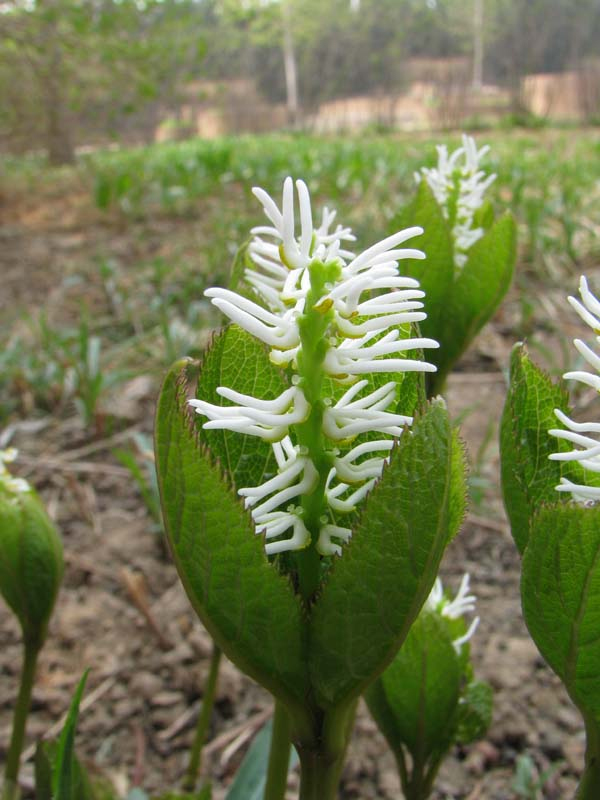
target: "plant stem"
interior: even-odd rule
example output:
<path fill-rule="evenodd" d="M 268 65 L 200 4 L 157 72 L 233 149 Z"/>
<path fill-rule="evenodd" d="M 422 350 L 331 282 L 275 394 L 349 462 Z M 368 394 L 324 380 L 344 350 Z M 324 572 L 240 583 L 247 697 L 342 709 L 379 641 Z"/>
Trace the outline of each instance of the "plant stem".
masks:
<path fill-rule="evenodd" d="M 216 691 L 216 687 L 221 657 L 221 649 L 213 642 L 213 647 L 209 672 L 205 688 L 201 710 L 198 718 L 194 741 L 191 749 L 189 765 L 183 783 L 184 791 L 194 791 L 200 769 L 201 763 L 202 750 L 206 737 L 213 709 Z"/>
<path fill-rule="evenodd" d="M 290 736 L 291 728 L 289 716 L 287 711 L 281 702 L 276 700 L 274 714 L 266 784 L 264 795 L 264 800 L 283 800 L 287 783 L 287 779 L 291 746 Z"/>
<path fill-rule="evenodd" d="M 600 730 L 597 723 L 594 719 L 586 717 L 585 721 L 586 731 L 586 745 L 585 764 L 584 771 L 574 800 L 597 800 L 600 796 Z"/>
<path fill-rule="evenodd" d="M 21 681 L 14 712 L 12 732 L 5 769 L 4 780 L 3 800 L 13 800 L 17 795 L 17 785 L 21 754 L 23 746 L 27 716 L 29 711 L 38 655 L 40 648 L 24 641 L 24 657 L 21 675 Z"/>
<path fill-rule="evenodd" d="M 300 760 L 301 774 L 299 800 L 335 800 L 340 776 L 355 717 L 358 698 L 354 699 L 330 708 L 313 727 L 313 739 L 305 742 L 295 742 Z"/>
<path fill-rule="evenodd" d="M 320 556 L 316 549 L 323 516 L 329 511 L 325 497 L 327 481 L 333 462 L 333 455 L 323 433 L 323 421 L 325 409 L 322 392 L 325 375 L 323 364 L 329 346 L 329 327 L 333 319 L 333 311 L 330 306 L 319 306 L 319 301 L 322 297 L 328 282 L 334 282 L 339 272 L 339 264 L 323 264 L 315 260 L 309 267 L 311 287 L 307 295 L 305 312 L 298 321 L 299 334 L 302 347 L 298 356 L 298 373 L 301 378 L 301 388 L 310 409 L 307 419 L 296 426 L 298 445 L 304 449 L 317 472 L 316 484 L 301 497 L 302 514 L 304 523 L 311 536 L 311 542 L 304 552 L 298 553 L 297 564 L 300 592 L 306 605 L 310 606 L 320 582 Z"/>
<path fill-rule="evenodd" d="M 343 764 L 344 752 L 333 758 L 318 750 L 299 750 L 301 768 L 300 789 L 299 800 L 335 800 L 341 771 Z"/>

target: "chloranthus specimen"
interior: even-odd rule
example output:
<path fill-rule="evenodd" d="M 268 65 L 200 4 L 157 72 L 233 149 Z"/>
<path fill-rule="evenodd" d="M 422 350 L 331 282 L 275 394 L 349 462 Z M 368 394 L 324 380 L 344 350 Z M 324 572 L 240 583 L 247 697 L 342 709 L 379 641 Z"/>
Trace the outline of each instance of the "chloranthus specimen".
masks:
<path fill-rule="evenodd" d="M 489 150 L 487 145 L 478 149 L 474 138 L 463 133 L 462 146 L 450 153 L 445 145 L 437 145 L 438 161 L 437 166 L 430 168 L 424 167 L 414 175 L 417 184 L 424 180 L 429 186 L 450 225 L 454 248 L 454 263 L 458 269 L 462 269 L 468 259 L 468 252 L 475 243 L 484 236 L 485 230 L 475 217 L 484 204 L 486 192 L 496 178 L 496 174 L 488 174 L 482 169 L 481 164 Z"/>
<path fill-rule="evenodd" d="M 407 244 L 422 231 L 413 225 L 356 254 L 352 250 L 354 237 L 327 208 L 315 225 L 307 185 L 298 181 L 285 180 L 281 208 L 261 189 L 253 190 L 267 217 L 235 260 L 232 288 L 212 288 L 206 294 L 230 322 L 212 341 L 201 361 L 178 361 L 166 377 L 157 408 L 155 439 L 157 469 L 166 531 L 179 574 L 196 611 L 219 646 L 232 661 L 275 695 L 278 720 L 287 715 L 291 739 L 301 759 L 301 800 L 334 798 L 358 697 L 394 657 L 431 590 L 444 548 L 457 531 L 464 513 L 465 484 L 463 451 L 442 399 L 426 402 L 424 376 L 436 368 L 423 354 L 437 351 L 436 339 L 421 335 L 417 326 L 426 321 L 424 293 L 415 278 L 403 276 L 399 267 L 424 258 L 422 251 Z"/>
<path fill-rule="evenodd" d="M 600 423 L 592 421 L 588 422 L 576 422 L 559 409 L 555 409 L 555 414 L 558 420 L 565 427 L 550 429 L 549 434 L 574 446 L 571 450 L 550 454 L 549 459 L 566 462 L 576 462 L 583 470 L 596 475 L 600 473 Z M 596 344 L 600 343 L 600 303 L 590 290 L 586 279 L 583 275 L 580 280 L 579 288 L 581 300 L 569 295 L 568 301 L 580 317 L 591 329 L 595 335 Z M 574 380 L 600 393 L 600 356 L 587 344 L 577 337 L 574 341 L 575 348 L 586 363 L 595 373 L 583 370 L 570 371 L 564 374 L 564 380 Z M 595 503 L 600 499 L 600 485 L 575 483 L 564 476 L 556 487 L 556 491 L 570 493 L 574 500 Z"/>
<path fill-rule="evenodd" d="M 524 346 L 516 345 L 511 362 L 511 381 L 501 428 L 502 475 L 504 500 L 516 543 L 523 554 L 521 588 L 523 614 L 531 635 L 544 658 L 563 682 L 571 698 L 582 714 L 587 741 L 584 771 L 576 794 L 577 800 L 591 800 L 600 796 L 600 642 L 598 638 L 598 621 L 600 614 L 600 511 L 597 500 L 600 496 L 599 425 L 594 421 L 578 421 L 568 409 L 568 396 L 563 384 L 556 385 L 530 360 Z M 575 339 L 575 347 L 590 369 L 579 369 L 565 373 L 564 377 L 598 392 L 600 359 L 594 349 L 582 339 Z M 596 346 L 600 329 L 600 304 L 583 277 L 580 282 L 580 299 L 570 297 L 569 302 L 582 320 L 593 331 Z"/>
<path fill-rule="evenodd" d="M 417 185 L 416 197 L 391 220 L 394 227 L 418 224 L 425 230 L 415 243 L 428 254 L 425 262 L 413 260 L 407 262 L 407 274 L 418 280 L 427 297 L 427 318 L 421 325 L 422 334 L 439 342 L 441 348 L 431 353 L 430 359 L 438 371 L 427 376 L 427 394 L 432 397 L 442 391 L 449 373 L 476 336 L 497 310 L 511 283 L 516 257 L 516 224 L 510 212 L 495 218 L 493 205 L 488 195 L 496 176 L 485 168 L 485 158 L 489 150 L 487 146 L 478 147 L 473 137 L 463 136 L 461 146 L 451 152 L 444 144 L 437 147 L 437 164 L 432 167 L 424 167 L 415 174 Z"/>
<path fill-rule="evenodd" d="M 437 578 L 428 599 L 399 652 L 390 665 L 368 689 L 365 695 L 370 711 L 388 742 L 396 759 L 404 797 L 408 800 L 426 800 L 433 788 L 434 781 L 442 761 L 453 744 L 471 742 L 484 734 L 491 720 L 492 692 L 489 686 L 474 679 L 468 644 L 478 626 L 479 618 L 475 616 L 468 625 L 464 616 L 475 611 L 476 597 L 470 593 L 469 575 L 465 574 L 454 599 L 444 592 L 441 580 Z"/>

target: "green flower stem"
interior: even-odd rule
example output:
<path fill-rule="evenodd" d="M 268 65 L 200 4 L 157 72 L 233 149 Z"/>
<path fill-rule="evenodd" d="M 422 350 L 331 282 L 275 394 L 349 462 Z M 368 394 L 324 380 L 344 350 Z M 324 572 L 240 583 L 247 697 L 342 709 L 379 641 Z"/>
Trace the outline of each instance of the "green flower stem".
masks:
<path fill-rule="evenodd" d="M 585 719 L 586 735 L 586 748 L 584 772 L 574 800 L 597 800 L 600 796 L 600 729 L 596 720 L 590 717 Z"/>
<path fill-rule="evenodd" d="M 301 771 L 299 800 L 335 800 L 341 769 L 343 765 L 343 754 L 338 758 L 331 759 L 318 751 L 299 751 Z"/>
<path fill-rule="evenodd" d="M 17 785 L 21 754 L 23 747 L 26 723 L 31 701 L 32 692 L 35 676 L 38 655 L 41 647 L 24 641 L 24 657 L 21 675 L 21 681 L 14 712 L 12 732 L 5 769 L 4 780 L 3 800 L 12 800 L 18 796 Z"/>
<path fill-rule="evenodd" d="M 428 762 L 424 760 L 421 753 L 412 754 L 412 764 L 409 772 L 402 744 L 393 752 L 397 763 L 404 800 L 427 800 L 432 791 L 434 782 L 443 758 L 444 753 L 441 757 L 433 759 Z"/>
<path fill-rule="evenodd" d="M 403 797 L 404 799 L 409 795 L 407 794 L 410 783 L 409 775 L 404 750 L 402 745 L 398 744 L 397 748 L 391 748 L 396 761 L 402 789 Z"/>
<path fill-rule="evenodd" d="M 340 777 L 348 744 L 353 727 L 358 699 L 333 708 L 324 713 L 318 732 L 311 741 L 295 743 L 300 760 L 301 774 L 299 800 L 335 800 Z"/>
<path fill-rule="evenodd" d="M 449 192 L 446 205 L 448 217 L 448 222 L 450 230 L 452 230 L 456 224 L 458 209 L 458 203 L 460 195 L 460 190 L 461 178 L 459 170 L 455 170 L 452 176 L 452 188 Z"/>
<path fill-rule="evenodd" d="M 404 763 L 404 772 L 399 768 L 401 779 L 402 789 L 405 800 L 426 800 L 430 797 L 435 779 L 441 764 L 441 759 L 438 759 L 427 768 L 421 763 L 414 764 L 410 776 L 406 773 L 406 766 Z"/>
<path fill-rule="evenodd" d="M 195 787 L 200 769 L 202 752 L 211 718 L 216 692 L 216 688 L 221 656 L 221 649 L 214 643 L 208 676 L 205 688 L 202 705 L 198 719 L 194 740 L 191 750 L 189 765 L 183 783 L 184 790 L 192 792 Z"/>
<path fill-rule="evenodd" d="M 313 489 L 302 497 L 303 522 L 311 535 L 311 543 L 305 551 L 298 554 L 297 563 L 300 591 L 306 603 L 310 603 L 318 587 L 320 578 L 320 558 L 316 550 L 316 544 L 321 526 L 321 518 L 327 511 L 325 496 L 326 481 L 332 465 L 331 448 L 327 448 L 322 429 L 325 408 L 322 395 L 324 377 L 323 362 L 329 346 L 328 330 L 333 318 L 333 311 L 329 305 L 318 303 L 326 291 L 326 284 L 335 282 L 339 276 L 340 268 L 336 262 L 326 265 L 314 260 L 309 267 L 311 287 L 307 294 L 305 311 L 298 322 L 302 348 L 298 357 L 298 372 L 303 393 L 310 406 L 308 419 L 297 425 L 298 446 L 304 449 L 318 473 L 317 483 Z"/>
<path fill-rule="evenodd" d="M 281 702 L 276 700 L 275 705 L 266 783 L 264 795 L 264 800 L 283 800 L 287 783 L 291 745 L 291 728 L 289 716 L 285 708 Z"/>

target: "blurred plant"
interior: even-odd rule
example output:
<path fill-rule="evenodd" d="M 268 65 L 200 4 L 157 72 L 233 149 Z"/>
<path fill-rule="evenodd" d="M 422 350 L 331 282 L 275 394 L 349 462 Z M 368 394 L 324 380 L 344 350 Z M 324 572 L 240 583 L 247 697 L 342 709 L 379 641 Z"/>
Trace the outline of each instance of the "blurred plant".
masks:
<path fill-rule="evenodd" d="M 577 800 L 591 800 L 600 796 L 600 643 L 596 632 L 600 608 L 600 508 L 597 503 L 600 496 L 599 424 L 595 422 L 576 422 L 562 410 L 568 408 L 568 395 L 561 385 L 553 385 L 549 378 L 531 362 L 523 346 L 518 344 L 512 353 L 511 382 L 502 422 L 501 437 L 502 483 L 505 504 L 516 544 L 523 555 L 521 589 L 523 614 L 531 635 L 543 656 L 562 681 L 584 719 L 587 741 L 584 772 L 577 793 Z M 570 296 L 569 302 L 596 335 L 596 343 L 600 342 L 600 304 L 582 277 L 580 285 L 581 301 Z M 594 372 L 578 370 L 564 375 L 598 391 L 600 358 L 583 340 L 575 339 L 575 347 Z M 557 418 L 562 427 L 556 428 Z"/>
<path fill-rule="evenodd" d="M 17 451 L 11 450 L 0 451 L 0 593 L 17 618 L 22 629 L 24 653 L 20 687 L 15 706 L 11 738 L 7 755 L 4 776 L 3 800 L 12 800 L 18 796 L 17 784 L 20 760 L 38 656 L 46 639 L 48 626 L 63 575 L 63 562 L 62 545 L 58 534 L 33 488 L 23 479 L 12 477 L 5 465 L 16 459 Z"/>
<path fill-rule="evenodd" d="M 225 800 L 262 800 L 266 795 L 269 778 L 269 765 L 273 763 L 269 756 L 273 741 L 277 740 L 276 720 L 267 723 L 256 736 L 252 744 L 240 766 L 226 796 Z M 296 752 L 292 750 L 289 756 L 289 762 L 285 766 L 284 777 L 287 784 L 287 773 L 297 765 L 298 759 Z"/>
<path fill-rule="evenodd" d="M 560 764 L 554 764 L 545 770 L 540 774 L 537 769 L 533 760 L 528 754 L 520 754 L 517 759 L 514 778 L 511 787 L 514 792 L 521 798 L 525 800 L 541 800 L 544 786 L 560 767 Z"/>
<path fill-rule="evenodd" d="M 372 714 L 396 758 L 405 800 L 426 800 L 431 793 L 436 775 L 444 758 L 454 743 L 467 744 L 483 736 L 491 722 L 492 690 L 488 685 L 474 680 L 468 643 L 480 620 L 476 617 L 468 627 L 462 617 L 475 609 L 475 597 L 469 594 L 469 576 L 465 574 L 456 597 L 452 600 L 444 594 L 441 581 L 437 578 L 430 595 L 400 650 L 391 664 L 367 690 L 365 698 Z"/>
<path fill-rule="evenodd" d="M 97 800 L 86 771 L 75 754 L 75 734 L 80 705 L 88 675 L 87 669 L 75 690 L 64 725 L 58 740 L 46 740 L 38 743 L 35 760 L 35 782 L 36 800 Z"/>
<path fill-rule="evenodd" d="M 78 411 L 86 426 L 90 425 L 96 418 L 101 393 L 106 389 L 107 383 L 106 375 L 101 370 L 100 359 L 101 341 L 99 337 L 90 333 L 88 322 L 84 318 L 80 324 L 76 346 L 76 357 L 71 368 L 73 379 L 74 402 Z"/>
<path fill-rule="evenodd" d="M 194 738 L 190 752 L 190 758 L 183 784 L 183 788 L 188 791 L 194 791 L 202 763 L 202 753 L 209 727 L 214 704 L 222 652 L 218 645 L 213 643 L 209 672 L 204 690 L 202 705 L 196 726 Z"/>
<path fill-rule="evenodd" d="M 71 349 L 72 335 L 71 331 L 55 329 L 48 324 L 45 314 L 41 313 L 37 319 L 28 319 L 29 331 L 25 334 L 15 335 L 8 342 L 2 353 L 3 369 L 3 377 L 8 391 L 12 393 L 24 412 L 28 412 L 34 407 L 52 410 L 62 407 L 72 396 L 72 381 L 70 375 L 70 359 L 65 357 L 65 352 Z"/>
<path fill-rule="evenodd" d="M 86 315 L 82 316 L 78 328 L 60 328 L 50 325 L 42 312 L 36 320 L 30 320 L 30 329 L 27 335 L 16 336 L 9 342 L 2 359 L 5 372 L 3 377 L 8 389 L 18 397 L 25 410 L 30 411 L 33 406 L 52 411 L 59 409 L 71 399 L 85 425 L 101 425 L 101 400 L 106 393 L 127 377 L 123 371 L 105 368 L 101 360 L 102 341 L 99 336 L 92 334 Z"/>
<path fill-rule="evenodd" d="M 134 432 L 132 436 L 134 443 L 134 447 L 128 450 L 124 449 L 118 449 L 113 452 L 117 459 L 130 471 L 152 520 L 152 528 L 154 532 L 162 532 L 163 528 L 159 493 L 152 442 L 151 438 L 140 432 Z"/>
<path fill-rule="evenodd" d="M 492 485 L 489 477 L 485 474 L 486 470 L 486 459 L 489 453 L 490 445 L 496 441 L 497 423 L 497 419 L 490 419 L 486 426 L 483 437 L 472 461 L 467 481 L 468 490 L 470 503 L 477 509 L 481 508 Z"/>

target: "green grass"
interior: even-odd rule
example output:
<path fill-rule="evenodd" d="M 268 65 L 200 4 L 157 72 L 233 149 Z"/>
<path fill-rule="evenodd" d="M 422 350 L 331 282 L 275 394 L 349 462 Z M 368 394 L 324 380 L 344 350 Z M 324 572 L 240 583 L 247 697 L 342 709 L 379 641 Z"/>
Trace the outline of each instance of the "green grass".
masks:
<path fill-rule="evenodd" d="M 358 231 L 382 230 L 414 189 L 413 173 L 422 165 L 431 165 L 436 160 L 435 145 L 440 139 L 373 136 L 366 138 L 316 138 L 299 135 L 231 138 L 156 145 L 141 149 L 95 154 L 84 162 L 93 182 L 95 199 L 99 209 L 117 209 L 126 216 L 143 217 L 158 213 L 173 215 L 192 214 L 202 198 L 222 195 L 231 184 L 241 184 L 245 192 L 252 185 L 259 185 L 277 194 L 283 178 L 289 174 L 306 179 L 313 194 L 339 207 Z M 550 268 L 575 262 L 598 250 L 598 226 L 600 222 L 600 131 L 552 130 L 540 132 L 488 132 L 478 135 L 478 142 L 493 144 L 487 163 L 498 176 L 492 193 L 498 206 L 512 209 L 522 226 L 525 259 L 537 267 Z M 455 135 L 447 140 L 452 147 L 460 140 Z"/>

